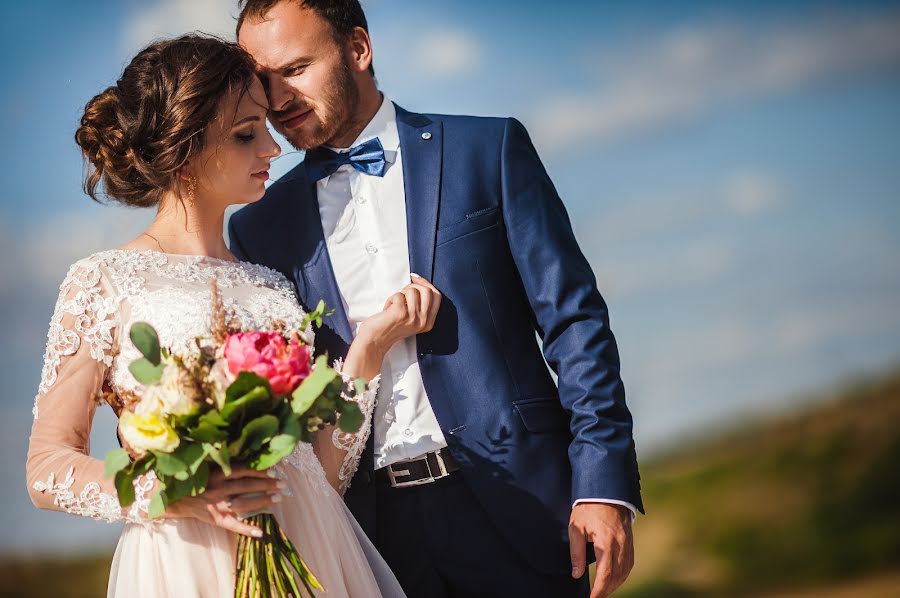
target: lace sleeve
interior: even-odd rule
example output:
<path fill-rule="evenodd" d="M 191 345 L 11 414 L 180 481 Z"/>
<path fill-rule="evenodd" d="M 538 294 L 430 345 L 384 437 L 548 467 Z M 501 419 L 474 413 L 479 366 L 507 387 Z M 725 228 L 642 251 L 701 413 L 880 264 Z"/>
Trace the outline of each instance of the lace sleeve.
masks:
<path fill-rule="evenodd" d="M 150 475 L 135 482 L 137 501 L 126 511 L 120 508 L 113 483 L 105 478 L 103 461 L 90 457 L 89 438 L 98 396 L 115 352 L 120 301 L 100 261 L 89 258 L 73 265 L 63 282 L 50 325 L 41 380 L 33 409 L 34 419 L 29 445 L 26 472 L 29 493 L 34 504 L 40 508 L 63 511 L 82 516 L 109 521 L 125 518 L 138 521 L 147 508 L 154 478 Z"/>
<path fill-rule="evenodd" d="M 345 433 L 338 427 L 328 427 L 319 435 L 314 443 L 316 454 L 325 469 L 326 476 L 333 487 L 342 495 L 349 487 L 352 479 L 358 468 L 360 460 L 371 430 L 372 416 L 380 380 L 380 374 L 371 380 L 362 395 L 356 395 L 353 384 L 353 379 L 342 372 L 343 361 L 339 359 L 334 364 L 334 368 L 341 374 L 347 390 L 343 395 L 345 399 L 357 402 L 364 417 L 363 424 L 357 433 Z"/>

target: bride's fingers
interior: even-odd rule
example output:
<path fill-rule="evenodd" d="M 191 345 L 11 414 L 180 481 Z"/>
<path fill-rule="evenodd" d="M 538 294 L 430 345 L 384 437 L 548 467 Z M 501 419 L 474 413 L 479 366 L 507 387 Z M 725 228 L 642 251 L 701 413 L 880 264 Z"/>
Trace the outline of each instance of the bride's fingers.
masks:
<path fill-rule="evenodd" d="M 220 487 L 221 495 L 235 497 L 241 495 L 260 492 L 275 493 L 285 488 L 285 486 L 283 482 L 269 478 L 262 479 L 256 478 L 243 478 L 235 480 L 226 480 Z"/>
<path fill-rule="evenodd" d="M 281 494 L 264 494 L 255 496 L 246 496 L 233 498 L 230 502 L 230 509 L 239 517 L 246 513 L 267 510 L 275 504 L 281 502 L 282 498 Z"/>
<path fill-rule="evenodd" d="M 397 292 L 388 297 L 383 308 L 383 311 L 387 309 L 392 306 L 398 309 L 402 309 L 404 312 L 404 316 L 405 318 L 406 304 L 406 298 L 401 292 Z"/>
<path fill-rule="evenodd" d="M 214 524 L 227 530 L 244 535 L 258 538 L 262 537 L 262 530 L 257 527 L 241 521 L 236 515 L 230 512 L 222 512 L 213 508 L 211 511 Z"/>
<path fill-rule="evenodd" d="M 420 299 L 419 290 L 412 285 L 408 285 L 400 292 L 405 296 L 407 309 L 407 319 L 415 319 L 419 313 Z"/>

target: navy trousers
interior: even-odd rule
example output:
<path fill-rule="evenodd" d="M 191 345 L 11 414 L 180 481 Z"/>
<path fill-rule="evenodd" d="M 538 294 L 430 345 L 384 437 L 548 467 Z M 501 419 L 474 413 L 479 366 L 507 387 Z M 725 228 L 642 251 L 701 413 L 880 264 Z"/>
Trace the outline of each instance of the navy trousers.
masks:
<path fill-rule="evenodd" d="M 574 581 L 570 576 L 553 577 L 534 571 L 497 531 L 459 472 L 447 478 L 428 484 L 405 488 L 379 487 L 377 491 L 377 518 L 375 544 L 396 576 L 409 598 L 469 598 L 536 597 L 582 598 L 589 595 L 588 575 Z"/>

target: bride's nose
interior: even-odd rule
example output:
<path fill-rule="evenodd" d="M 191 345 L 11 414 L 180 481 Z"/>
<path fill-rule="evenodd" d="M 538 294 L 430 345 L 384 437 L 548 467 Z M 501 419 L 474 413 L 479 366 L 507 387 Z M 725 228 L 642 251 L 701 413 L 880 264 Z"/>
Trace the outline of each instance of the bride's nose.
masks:
<path fill-rule="evenodd" d="M 280 146 L 267 131 L 268 143 L 264 144 L 263 151 L 260 156 L 271 159 L 280 155 L 282 150 Z"/>

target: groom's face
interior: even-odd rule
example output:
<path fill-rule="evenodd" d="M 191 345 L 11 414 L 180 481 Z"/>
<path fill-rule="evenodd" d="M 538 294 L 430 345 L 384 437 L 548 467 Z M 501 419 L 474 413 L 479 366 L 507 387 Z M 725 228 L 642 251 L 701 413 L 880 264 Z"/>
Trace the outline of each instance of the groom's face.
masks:
<path fill-rule="evenodd" d="M 359 93 L 354 79 L 345 45 L 336 39 L 328 23 L 313 11 L 302 6 L 297 1 L 284 1 L 277 4 L 261 19 L 246 19 L 239 30 L 239 43 L 251 54 L 258 64 L 258 73 L 265 87 L 270 107 L 269 117 L 275 129 L 298 149 L 308 150 L 344 136 L 352 124 L 359 101 Z"/>

